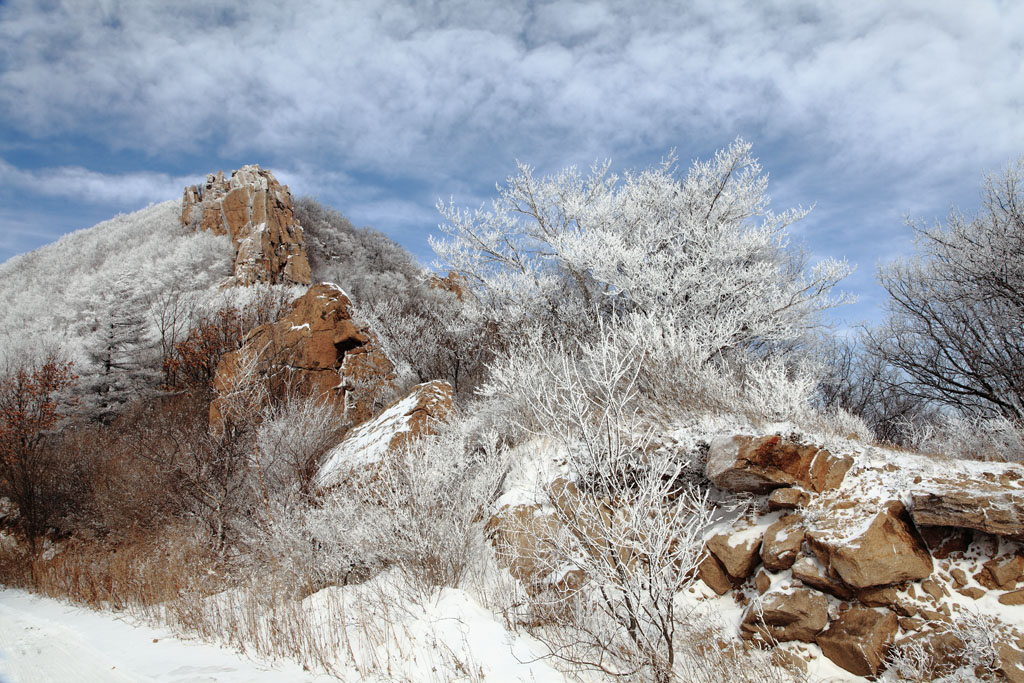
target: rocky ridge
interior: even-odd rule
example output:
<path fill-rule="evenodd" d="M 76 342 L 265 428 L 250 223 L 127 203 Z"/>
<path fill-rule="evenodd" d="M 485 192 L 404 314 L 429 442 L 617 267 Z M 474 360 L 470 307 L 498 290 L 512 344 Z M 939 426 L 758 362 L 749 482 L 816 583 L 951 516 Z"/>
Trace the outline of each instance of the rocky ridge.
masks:
<path fill-rule="evenodd" d="M 685 601 L 713 606 L 713 611 L 740 615 L 736 626 L 749 647 L 770 648 L 788 662 L 807 668 L 824 658 L 848 673 L 850 680 L 875 679 L 885 673 L 895 649 L 920 640 L 935 659 L 936 670 L 950 672 L 963 665 L 966 647 L 957 634 L 959 625 L 979 614 L 998 641 L 1001 659 L 995 676 L 1010 681 L 1024 681 L 1024 545 L 1018 540 L 1024 529 L 1024 467 L 1015 464 L 945 461 L 850 443 L 849 451 L 841 453 L 791 437 L 767 434 L 712 437 L 705 472 L 722 504 L 720 519 L 705 531 L 705 552 Z M 551 526 L 558 523 L 546 506 L 557 506 L 557 489 L 566 486 L 565 473 L 558 473 L 545 486 L 548 503 L 511 501 L 496 510 L 487 526 L 499 558 L 529 592 L 571 589 L 582 577 L 543 575 L 543 548 L 537 539 L 552 535 Z"/>

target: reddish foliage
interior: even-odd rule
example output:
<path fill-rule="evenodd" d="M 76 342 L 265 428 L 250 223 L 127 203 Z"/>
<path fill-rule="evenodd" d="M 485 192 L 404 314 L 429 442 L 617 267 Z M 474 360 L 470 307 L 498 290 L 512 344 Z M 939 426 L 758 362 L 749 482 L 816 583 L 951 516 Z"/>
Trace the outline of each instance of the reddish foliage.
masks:
<path fill-rule="evenodd" d="M 61 394 L 78 379 L 72 372 L 70 362 L 62 361 L 52 355 L 37 363 L 26 363 L 11 369 L 0 379 L 0 483 L 4 492 L 17 504 L 34 550 L 35 541 L 45 528 L 45 502 L 42 489 L 50 475 L 50 463 L 44 452 L 44 440 L 61 419 L 61 411 L 70 401 Z"/>
<path fill-rule="evenodd" d="M 241 345 L 251 325 L 251 321 L 232 305 L 220 309 L 212 316 L 202 321 L 190 331 L 187 339 L 174 345 L 174 354 L 164 359 L 164 369 L 168 388 L 205 389 L 210 387 L 216 372 L 217 365 L 224 354 L 237 350 Z"/>

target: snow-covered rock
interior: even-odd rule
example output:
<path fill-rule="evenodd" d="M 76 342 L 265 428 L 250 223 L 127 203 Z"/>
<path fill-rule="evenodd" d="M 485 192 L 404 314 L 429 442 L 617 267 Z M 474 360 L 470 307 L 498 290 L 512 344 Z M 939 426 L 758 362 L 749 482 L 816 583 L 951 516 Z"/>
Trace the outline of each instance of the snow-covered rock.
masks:
<path fill-rule="evenodd" d="M 815 445 L 794 443 L 776 435 L 760 437 L 744 436 L 721 437 L 711 442 L 706 469 L 707 476 L 718 488 L 735 492 L 767 493 L 773 489 L 795 485 L 817 492 L 838 487 L 853 461 L 848 455 L 835 455 Z"/>
<path fill-rule="evenodd" d="M 329 452 L 317 475 L 316 481 L 320 487 L 328 487 L 340 482 L 353 471 L 372 467 L 381 461 L 389 453 L 401 448 L 411 440 L 434 433 L 439 423 L 446 419 L 453 407 L 453 389 L 447 381 L 435 380 L 414 386 L 407 395 L 390 406 L 374 418 L 352 429 L 338 445 Z"/>

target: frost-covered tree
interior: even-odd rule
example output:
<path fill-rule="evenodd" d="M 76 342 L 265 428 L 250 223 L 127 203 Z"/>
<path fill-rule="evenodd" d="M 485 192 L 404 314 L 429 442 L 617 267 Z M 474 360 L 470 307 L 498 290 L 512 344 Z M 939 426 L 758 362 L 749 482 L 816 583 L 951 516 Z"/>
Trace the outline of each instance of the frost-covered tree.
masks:
<path fill-rule="evenodd" d="M 971 217 L 954 210 L 944 226 L 915 223 L 917 254 L 880 270 L 880 281 L 890 295 L 888 320 L 881 328 L 872 332 L 869 341 L 874 351 L 900 373 L 896 386 L 906 393 L 948 406 L 972 416 L 1000 416 L 1020 423 L 1024 418 L 1024 158 L 1001 174 L 987 177 L 980 213 Z"/>
<path fill-rule="evenodd" d="M 439 204 L 446 239 L 431 239 L 442 266 L 464 276 L 493 319 L 507 326 L 536 321 L 552 331 L 585 336 L 600 318 L 618 312 L 670 318 L 682 327 L 711 324 L 705 331 L 708 359 L 741 347 L 786 345 L 801 339 L 817 322 L 817 313 L 843 300 L 828 296 L 834 285 L 851 271 L 844 262 L 826 260 L 808 269 L 804 255 L 787 247 L 786 228 L 807 213 L 799 208 L 776 214 L 769 209 L 766 178 L 746 142 L 739 140 L 707 161 L 696 161 L 685 175 L 678 174 L 674 155 L 656 167 L 619 176 L 609 173 L 609 163 L 592 168 L 586 175 L 571 167 L 551 177 L 538 178 L 522 163 L 489 209 L 463 210 L 453 204 Z"/>
<path fill-rule="evenodd" d="M 340 213 L 322 205 L 312 197 L 302 197 L 295 201 L 295 215 L 303 227 L 307 252 L 314 280 L 335 282 L 359 303 L 392 299 L 406 300 L 424 286 L 426 278 L 424 271 L 408 251 L 382 233 L 371 228 L 357 228 Z"/>
<path fill-rule="evenodd" d="M 89 365 L 83 372 L 84 410 L 100 420 L 108 420 L 126 403 L 136 397 L 147 385 L 155 385 L 160 376 L 146 355 L 150 347 L 149 326 L 146 315 L 149 304 L 137 294 L 134 274 L 128 270 L 123 270 L 113 285 L 100 295 L 97 307 L 93 333 L 86 345 Z"/>

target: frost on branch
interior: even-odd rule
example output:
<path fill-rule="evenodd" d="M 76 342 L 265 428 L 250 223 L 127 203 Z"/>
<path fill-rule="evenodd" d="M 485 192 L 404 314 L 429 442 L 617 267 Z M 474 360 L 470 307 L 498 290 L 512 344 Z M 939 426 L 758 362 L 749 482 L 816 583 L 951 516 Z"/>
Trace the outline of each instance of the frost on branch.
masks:
<path fill-rule="evenodd" d="M 685 176 L 679 176 L 674 155 L 656 167 L 619 176 L 609 173 L 609 163 L 593 167 L 588 175 L 571 167 L 553 176 L 538 178 L 522 163 L 489 209 L 468 210 L 440 203 L 445 239 L 431 239 L 441 265 L 465 277 L 494 320 L 513 327 L 531 320 L 556 331 L 583 333 L 593 330 L 597 317 L 628 313 L 670 317 L 682 327 L 713 321 L 711 354 L 721 354 L 738 347 L 788 344 L 800 339 L 816 322 L 817 313 L 846 299 L 828 296 L 833 286 L 851 271 L 846 263 L 829 260 L 808 268 L 801 253 L 787 249 L 786 228 L 807 213 L 799 208 L 776 214 L 769 209 L 767 178 L 741 139 L 709 160 L 695 162 Z"/>

